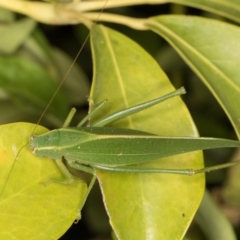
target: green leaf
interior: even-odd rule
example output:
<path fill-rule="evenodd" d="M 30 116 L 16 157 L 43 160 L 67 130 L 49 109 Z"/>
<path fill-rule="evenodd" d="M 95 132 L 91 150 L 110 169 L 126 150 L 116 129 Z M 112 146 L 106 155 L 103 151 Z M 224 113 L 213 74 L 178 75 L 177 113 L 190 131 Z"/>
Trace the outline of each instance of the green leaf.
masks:
<path fill-rule="evenodd" d="M 48 104 L 54 93 L 57 88 L 57 86 L 47 71 L 32 61 L 27 60 L 26 58 L 20 57 L 0 57 L 0 87 L 4 89 L 10 96 L 11 100 L 26 110 L 31 110 L 31 111 L 40 115 Z M 53 122 L 60 125 L 63 119 L 67 116 L 68 110 L 68 104 L 66 103 L 66 99 L 62 93 L 58 92 L 51 105 L 47 113 L 46 117 Z"/>
<path fill-rule="evenodd" d="M 5 124 L 13 122 L 24 121 L 37 122 L 37 121 L 39 117 L 34 116 L 36 115 L 27 114 L 26 112 L 22 111 L 10 100 L 1 100 L 0 102 L 1 116 L 0 120 L 0 124 Z"/>
<path fill-rule="evenodd" d="M 3 25 L 0 25 L 0 37 L 1 35 L 0 42 L 0 52 L 5 53 L 3 54 L 8 54 L 12 53 L 17 50 L 17 49 L 28 37 L 36 26 L 36 22 L 31 19 L 27 18 L 25 18 L 15 22 Z"/>
<path fill-rule="evenodd" d="M 103 171 L 96 171 L 104 197 L 104 201 L 110 218 L 110 222 L 119 239 L 176 239 L 182 238 L 190 223 L 201 201 L 204 189 L 204 175 L 187 176 L 160 174 L 137 174 L 111 173 Z M 157 64 L 144 50 L 131 40 L 117 32 L 102 26 L 94 26 L 91 33 L 91 42 L 93 51 L 94 75 L 90 98 L 90 107 L 108 98 L 108 102 L 94 119 L 98 119 L 111 113 L 152 99 L 168 93 L 174 90 L 172 85 Z M 164 136 L 197 136 L 197 131 L 187 109 L 179 97 L 177 97 L 112 124 L 111 126 L 131 128 L 149 132 Z M 204 167 L 201 151 L 175 156 L 158 160 L 148 164 L 142 164 L 143 167 L 168 168 L 192 168 L 196 169 Z"/>
<path fill-rule="evenodd" d="M 205 1 L 203 0 L 171 0 L 171 2 L 186 5 L 192 7 L 198 8 L 204 10 L 217 14 L 230 19 L 239 23 L 240 23 L 240 2 L 237 0 L 220 0 L 222 1 L 210 0 Z"/>
<path fill-rule="evenodd" d="M 240 56 L 238 50 L 240 47 L 240 43 L 238 40 L 240 37 L 240 29 L 233 25 L 214 20 L 206 19 L 198 17 L 174 16 L 160 16 L 158 17 L 150 18 L 146 24 L 149 28 L 165 38 L 175 49 L 206 85 L 219 102 L 231 121 L 235 129 L 236 133 L 240 136 L 240 122 L 239 120 L 240 110 L 238 102 L 240 101 L 240 75 L 239 68 Z"/>
<path fill-rule="evenodd" d="M 68 96 L 68 98 L 71 103 L 71 104 L 78 105 L 85 103 L 86 103 L 86 96 L 89 94 L 90 88 L 89 80 L 86 75 L 80 67 L 75 63 L 72 68 L 69 74 L 63 84 L 63 87 Z M 54 59 L 58 68 L 58 73 L 61 77 L 58 79 L 62 80 L 66 74 L 73 61 L 69 56 L 60 50 L 58 49 L 54 49 L 53 53 Z"/>
<path fill-rule="evenodd" d="M 217 206 L 216 202 L 206 190 L 202 201 L 202 202 L 198 211 L 196 215 L 196 222 L 198 223 L 202 230 L 206 239 L 221 239 L 236 240 L 237 238 L 234 232 L 233 226 L 231 224 L 229 220 L 222 210 Z"/>
<path fill-rule="evenodd" d="M 82 181 L 76 180 L 73 184 L 68 185 L 51 182 L 48 180 L 55 179 L 62 179 L 63 177 L 54 161 L 50 159 L 41 159 L 34 156 L 26 145 L 35 125 L 26 123 L 15 123 L 15 124 L 0 125 L 0 157 L 1 155 L 0 168 L 0 239 L 22 239 L 35 240 L 58 239 L 71 225 L 78 216 L 80 203 L 86 193 L 86 184 Z M 41 134 L 49 130 L 42 127 L 38 127 L 34 134 Z"/>
<path fill-rule="evenodd" d="M 6 9 L 2 8 L 0 8 L 0 21 L 2 22 L 6 22 L 4 23 L 9 22 L 7 23 L 13 22 L 15 18 L 15 14 L 12 12 Z"/>

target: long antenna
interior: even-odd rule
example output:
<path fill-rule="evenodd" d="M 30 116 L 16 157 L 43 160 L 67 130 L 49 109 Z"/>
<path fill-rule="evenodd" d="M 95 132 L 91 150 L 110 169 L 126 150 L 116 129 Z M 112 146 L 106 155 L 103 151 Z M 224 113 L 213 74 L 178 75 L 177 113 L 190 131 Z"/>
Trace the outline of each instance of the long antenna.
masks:
<path fill-rule="evenodd" d="M 44 110 L 33 129 L 32 133 L 34 132 L 41 121 L 46 112 L 49 108 L 56 95 L 62 86 L 64 82 L 68 76 L 77 60 L 87 42 L 90 36 L 90 30 L 87 36 L 74 59 L 67 71 L 57 88 L 54 93 Z M 6 182 L 2 189 L 0 193 L 0 200 L 1 198 L 9 180 L 15 164 L 18 157 L 21 151 L 27 144 L 25 145 L 23 145 L 19 150 L 12 165 L 6 180 Z M 106 5 L 107 5 L 108 0 L 106 0 L 97 18 L 94 22 L 93 24 L 96 24 L 99 20 L 101 15 L 104 10 Z"/>
<path fill-rule="evenodd" d="M 52 102 L 68 76 L 77 60 L 82 51 L 86 44 L 90 36 L 90 30 L 87 36 L 74 59 L 64 76 L 54 93 L 48 103 L 40 117 L 37 122 L 32 132 L 34 132 L 41 121 L 46 112 L 49 108 Z M 99 21 L 100 17 L 104 10 L 107 4 L 108 0 L 106 0 L 106 1 L 103 6 L 96 19 L 93 24 L 95 24 Z"/>

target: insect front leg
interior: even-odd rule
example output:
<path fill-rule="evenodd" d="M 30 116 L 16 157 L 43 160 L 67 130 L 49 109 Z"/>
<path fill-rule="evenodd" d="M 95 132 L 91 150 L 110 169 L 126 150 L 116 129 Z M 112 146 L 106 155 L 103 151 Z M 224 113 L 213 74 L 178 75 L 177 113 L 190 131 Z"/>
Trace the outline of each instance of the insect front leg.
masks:
<path fill-rule="evenodd" d="M 93 174 L 93 176 L 90 182 L 87 190 L 85 194 L 81 199 L 81 201 L 78 208 L 78 215 L 75 220 L 75 224 L 76 223 L 81 219 L 81 211 L 91 190 L 96 180 L 96 175 L 94 169 L 93 169 L 89 167 L 83 166 L 80 169 L 81 170 L 85 172 Z M 63 159 L 57 159 L 55 161 L 63 175 L 65 176 L 65 179 L 59 180 L 61 179 L 50 179 L 49 183 L 50 182 L 55 182 L 65 184 L 69 184 L 73 183 L 74 180 L 72 175 L 68 169 L 65 165 L 63 161 Z M 76 169 L 78 169 L 80 168 L 75 167 L 78 165 L 79 167 L 79 164 L 66 160 L 70 166 Z"/>
<path fill-rule="evenodd" d="M 63 162 L 63 160 L 57 159 L 59 160 L 55 160 L 55 161 L 63 175 L 64 175 L 65 179 L 61 180 L 56 179 L 52 179 L 51 181 L 67 184 L 71 184 L 73 182 L 73 178 L 72 175 L 67 168 Z"/>

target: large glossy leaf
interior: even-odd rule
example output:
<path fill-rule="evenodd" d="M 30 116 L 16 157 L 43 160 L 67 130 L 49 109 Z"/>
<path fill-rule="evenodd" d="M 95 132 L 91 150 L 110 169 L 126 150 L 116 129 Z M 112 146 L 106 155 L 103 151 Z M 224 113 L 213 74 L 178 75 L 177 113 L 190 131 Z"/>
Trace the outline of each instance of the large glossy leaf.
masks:
<path fill-rule="evenodd" d="M 32 239 L 36 240 L 57 239 L 70 227 L 74 220 L 78 217 L 80 204 L 82 199 L 86 192 L 86 185 L 84 182 L 77 180 L 71 185 L 67 185 L 53 182 L 49 183 L 49 179 L 62 179 L 63 177 L 54 161 L 50 159 L 41 159 L 34 156 L 27 145 L 26 145 L 35 125 L 26 123 L 15 123 L 15 124 L 0 125 L 0 219 L 0 239 Z M 44 133 L 49 130 L 42 127 L 38 127 L 35 133 L 40 134 Z M 20 149 L 20 154 L 17 155 Z"/>
<path fill-rule="evenodd" d="M 240 99 L 240 75 L 238 67 L 240 61 L 240 57 L 238 49 L 240 49 L 240 43 L 238 40 L 240 37 L 240 30 L 238 27 L 219 21 L 197 17 L 175 16 L 161 16 L 157 17 L 151 18 L 146 22 L 149 28 L 165 38 L 178 52 L 182 57 L 207 86 L 219 102 L 225 111 L 232 123 L 239 137 L 240 135 L 240 120 L 239 122 L 240 109 L 238 103 Z"/>
<path fill-rule="evenodd" d="M 111 173 L 103 171 L 98 171 L 98 177 L 104 197 L 105 204 L 110 217 L 110 222 L 119 239 L 179 239 L 183 236 L 199 205 L 204 191 L 204 175 L 188 176 L 156 174 L 137 174 Z M 94 76 L 90 99 L 91 107 L 104 99 L 108 99 L 108 104 L 98 113 L 95 120 L 110 113 L 157 97 L 168 93 L 174 89 L 163 72 L 152 58 L 140 47 L 134 42 L 117 32 L 101 26 L 94 26 L 91 35 L 91 42 L 93 51 L 94 69 Z M 114 126 L 132 128 L 166 136 L 197 136 L 197 131 L 185 106 L 180 98 L 174 98 L 149 109 L 112 124 Z M 201 152 L 194 152 L 163 159 L 141 166 L 164 168 L 201 168 L 203 165 Z"/>

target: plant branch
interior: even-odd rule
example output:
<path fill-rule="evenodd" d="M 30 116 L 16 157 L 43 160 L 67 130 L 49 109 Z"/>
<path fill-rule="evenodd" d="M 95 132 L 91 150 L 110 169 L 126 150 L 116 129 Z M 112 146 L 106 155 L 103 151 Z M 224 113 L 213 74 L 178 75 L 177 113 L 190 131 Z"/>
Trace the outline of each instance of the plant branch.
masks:
<path fill-rule="evenodd" d="M 75 1 L 69 4 L 55 3 L 34 2 L 18 0 L 4 1 L 6 0 L 0 0 L 0 7 L 23 14 L 35 20 L 43 23 L 55 25 L 70 24 L 74 24 L 83 23 L 89 27 L 91 24 L 89 20 L 85 18 L 81 11 L 75 11 L 75 7 L 80 3 Z"/>
<path fill-rule="evenodd" d="M 93 16 L 98 16 L 94 13 L 87 15 L 83 13 L 85 12 L 94 10 L 98 10 L 103 8 L 109 8 L 125 6 L 141 4 L 154 4 L 165 3 L 169 1 L 163 0 L 108 0 L 106 5 L 106 0 L 92 1 L 84 1 L 76 0 L 68 4 L 60 3 L 34 2 L 30 1 L 18 0 L 14 0 L 8 1 L 4 0 L 0 0 L 0 7 L 23 14 L 37 21 L 47 24 L 57 25 L 72 24 L 84 23 L 88 27 L 90 27 L 92 23 L 86 16 L 89 16 L 93 21 Z M 143 25 L 140 20 L 138 20 L 126 17 L 122 17 L 115 15 L 105 15 L 104 21 L 111 21 L 124 24 L 133 28 L 142 30 L 146 29 Z M 129 22 L 133 20 L 133 23 Z"/>
<path fill-rule="evenodd" d="M 99 21 L 115 23 L 124 25 L 134 29 L 141 30 L 148 30 L 148 29 L 145 25 L 145 23 L 146 19 L 140 18 L 135 18 L 118 15 L 116 14 L 102 13 L 100 18 Z M 84 16 L 85 16 L 89 19 L 94 20 L 100 14 L 96 12 L 94 13 L 85 13 Z"/>
<path fill-rule="evenodd" d="M 168 0 L 108 0 L 107 5 L 106 3 L 105 9 L 119 7 L 131 6 L 135 5 L 150 4 L 154 5 L 155 4 L 162 4 L 171 2 Z M 79 3 L 76 7 L 80 10 L 85 12 L 88 11 L 98 10 L 101 9 L 106 1 L 107 0 L 96 0 L 94 1 L 88 1 Z"/>

